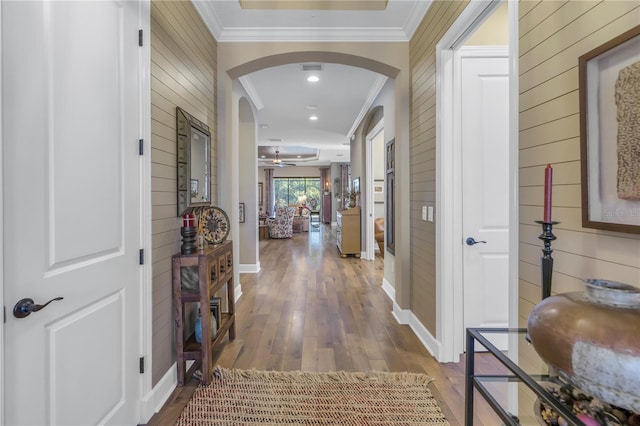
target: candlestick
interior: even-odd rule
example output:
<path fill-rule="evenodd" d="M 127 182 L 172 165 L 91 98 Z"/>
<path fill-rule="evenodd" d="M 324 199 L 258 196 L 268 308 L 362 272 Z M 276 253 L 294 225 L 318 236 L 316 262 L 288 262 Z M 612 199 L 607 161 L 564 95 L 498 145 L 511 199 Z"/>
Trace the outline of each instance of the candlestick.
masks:
<path fill-rule="evenodd" d="M 545 169 L 544 186 L 544 204 L 543 213 L 544 211 L 543 220 L 544 222 L 549 223 L 551 222 L 552 195 L 552 169 L 550 164 L 547 164 Z"/>
<path fill-rule="evenodd" d="M 196 253 L 198 251 L 197 242 L 196 244 L 197 229 L 194 225 L 190 227 L 182 227 L 181 230 L 182 239 L 181 252 L 183 255 Z"/>
<path fill-rule="evenodd" d="M 542 249 L 543 255 L 541 259 L 542 289 L 542 299 L 549 297 L 551 292 L 553 265 L 553 259 L 551 255 L 553 251 L 551 248 L 551 242 L 557 238 L 552 231 L 553 225 L 560 223 L 558 222 L 535 221 L 536 223 L 541 224 L 543 233 L 539 235 L 539 239 L 543 240 L 544 244 L 544 248 Z"/>

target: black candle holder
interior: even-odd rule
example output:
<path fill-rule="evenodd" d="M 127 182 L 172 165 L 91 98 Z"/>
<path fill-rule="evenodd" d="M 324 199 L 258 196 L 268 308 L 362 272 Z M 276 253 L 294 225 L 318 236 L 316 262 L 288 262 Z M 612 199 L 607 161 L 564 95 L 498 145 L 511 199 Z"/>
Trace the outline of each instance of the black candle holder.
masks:
<path fill-rule="evenodd" d="M 544 246 L 542 250 L 543 254 L 541 258 L 542 286 L 542 299 L 549 297 L 551 293 L 553 266 L 553 259 L 551 255 L 553 251 L 551 248 L 551 242 L 558 238 L 552 233 L 553 225 L 560 223 L 561 222 L 553 222 L 536 221 L 536 223 L 541 224 L 543 233 L 537 237 L 544 242 Z"/>
<path fill-rule="evenodd" d="M 193 227 L 181 227 L 182 242 L 181 249 L 181 253 L 183 255 L 196 253 L 199 250 L 196 243 L 197 229 L 194 225 Z"/>

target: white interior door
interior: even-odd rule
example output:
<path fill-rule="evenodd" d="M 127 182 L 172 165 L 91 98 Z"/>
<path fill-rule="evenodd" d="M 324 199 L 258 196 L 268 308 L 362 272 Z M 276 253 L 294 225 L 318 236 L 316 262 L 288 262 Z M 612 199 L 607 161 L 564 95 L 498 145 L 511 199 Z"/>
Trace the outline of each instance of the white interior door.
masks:
<path fill-rule="evenodd" d="M 463 203 L 463 245 L 464 271 L 463 275 L 464 327 L 508 327 L 509 290 L 508 286 L 509 248 L 509 102 L 508 60 L 506 47 L 504 53 L 461 49 L 456 53 L 456 63 L 460 72 L 460 96 Z M 493 342 L 503 348 L 507 347 L 507 340 Z"/>
<path fill-rule="evenodd" d="M 105 0 L 98 2 L 2 2 L 2 65 L 4 177 L 4 299 L 8 309 L 5 327 L 5 425 L 137 424 L 139 419 L 139 313 L 140 271 L 138 251 L 140 247 L 140 188 L 138 144 L 140 129 L 138 24 L 140 11 L 138 2 Z M 40 305 L 55 297 L 65 298 L 23 318 L 15 318 L 11 309 L 20 299 L 31 298 Z"/>
<path fill-rule="evenodd" d="M 377 217 L 383 217 L 376 208 L 375 202 L 374 183 L 377 178 L 384 177 L 384 121 L 382 118 L 376 125 L 367 135 L 365 139 L 366 191 L 365 247 L 365 251 L 362 257 L 369 260 L 375 260 L 375 247 L 377 244 L 375 237 L 374 222 Z M 379 210 L 384 211 L 384 205 Z"/>

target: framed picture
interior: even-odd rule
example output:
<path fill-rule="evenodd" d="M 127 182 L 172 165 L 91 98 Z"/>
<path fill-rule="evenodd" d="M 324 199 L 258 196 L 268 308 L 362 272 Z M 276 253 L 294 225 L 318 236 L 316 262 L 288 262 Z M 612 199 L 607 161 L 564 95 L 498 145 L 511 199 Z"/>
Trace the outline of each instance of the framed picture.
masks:
<path fill-rule="evenodd" d="M 219 329 L 221 324 L 221 315 L 220 306 L 221 298 L 219 297 L 214 297 L 210 299 L 210 309 L 212 314 L 216 320 L 217 329 Z"/>
<path fill-rule="evenodd" d="M 360 178 L 358 177 L 353 179 L 353 185 L 352 190 L 357 194 L 361 193 L 360 192 Z"/>
<path fill-rule="evenodd" d="M 239 203 L 239 221 L 240 223 L 244 223 L 245 221 L 245 203 Z"/>
<path fill-rule="evenodd" d="M 377 203 L 383 203 L 384 201 L 384 180 L 374 180 L 373 191 L 374 202 Z"/>
<path fill-rule="evenodd" d="M 581 153 L 582 223 L 583 227 L 631 233 L 640 233 L 640 149 L 640 135 L 637 124 L 640 110 L 640 25 L 579 57 L 580 136 Z"/>
<path fill-rule="evenodd" d="M 258 203 L 261 208 L 263 205 L 263 184 L 264 183 L 260 182 L 258 184 Z"/>

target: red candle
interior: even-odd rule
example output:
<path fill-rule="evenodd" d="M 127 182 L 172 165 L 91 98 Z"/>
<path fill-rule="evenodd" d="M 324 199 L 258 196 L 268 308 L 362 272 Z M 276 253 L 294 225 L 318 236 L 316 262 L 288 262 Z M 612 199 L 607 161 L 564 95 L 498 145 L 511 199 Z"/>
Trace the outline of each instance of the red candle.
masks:
<path fill-rule="evenodd" d="M 547 223 L 551 222 L 552 194 L 552 167 L 548 163 L 545 169 L 544 186 L 544 206 L 543 210 L 544 214 L 543 222 Z"/>
<path fill-rule="evenodd" d="M 195 215 L 193 214 L 184 214 L 183 217 L 183 227 L 194 227 L 195 225 Z"/>

